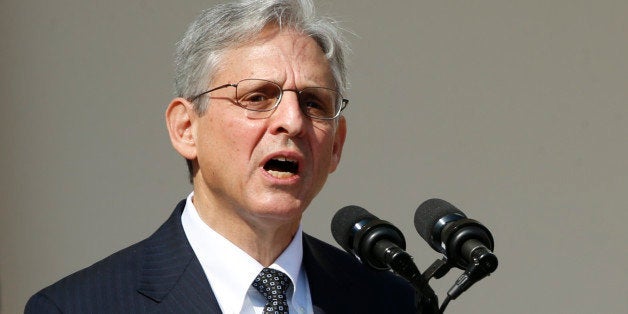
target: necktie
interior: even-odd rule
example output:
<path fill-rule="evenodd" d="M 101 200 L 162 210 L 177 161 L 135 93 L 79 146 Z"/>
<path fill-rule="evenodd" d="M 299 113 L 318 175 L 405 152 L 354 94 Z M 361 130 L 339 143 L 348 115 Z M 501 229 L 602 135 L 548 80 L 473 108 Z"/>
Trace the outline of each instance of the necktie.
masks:
<path fill-rule="evenodd" d="M 255 279 L 252 284 L 266 299 L 266 304 L 263 313 L 266 314 L 289 314 L 286 294 L 287 290 L 291 284 L 290 278 L 282 272 L 271 268 L 264 268 Z"/>

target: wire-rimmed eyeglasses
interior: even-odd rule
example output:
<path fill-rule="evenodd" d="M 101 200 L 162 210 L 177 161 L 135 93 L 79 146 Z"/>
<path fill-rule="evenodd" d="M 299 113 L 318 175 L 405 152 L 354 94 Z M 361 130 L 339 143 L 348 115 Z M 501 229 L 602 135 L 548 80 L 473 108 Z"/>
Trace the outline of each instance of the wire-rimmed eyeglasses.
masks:
<path fill-rule="evenodd" d="M 237 105 L 247 110 L 247 116 L 251 118 L 267 118 L 272 112 L 278 106 L 285 91 L 292 91 L 297 93 L 299 105 L 303 113 L 310 118 L 322 120 L 331 120 L 337 118 L 347 105 L 349 101 L 343 98 L 341 94 L 337 91 L 329 88 L 321 87 L 307 87 L 300 90 L 294 89 L 284 89 L 275 82 L 262 79 L 245 79 L 233 84 L 224 84 L 201 93 L 189 99 L 192 102 L 200 97 L 220 89 L 231 87 L 235 87 L 235 100 Z"/>

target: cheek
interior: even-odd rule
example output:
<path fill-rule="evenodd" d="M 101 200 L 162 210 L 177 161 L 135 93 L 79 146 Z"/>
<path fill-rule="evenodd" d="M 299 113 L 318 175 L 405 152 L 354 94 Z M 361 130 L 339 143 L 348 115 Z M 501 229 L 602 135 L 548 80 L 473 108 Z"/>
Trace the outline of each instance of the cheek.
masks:
<path fill-rule="evenodd" d="M 263 122 L 265 120 L 236 119 L 226 121 L 223 125 L 223 131 L 230 141 L 233 147 L 238 147 L 241 149 L 249 148 L 249 151 L 253 149 L 264 133 Z"/>
<path fill-rule="evenodd" d="M 225 162 L 225 166 L 232 165 L 241 169 L 250 162 L 256 147 L 265 131 L 258 121 L 237 119 L 232 118 L 230 119 L 225 119 L 217 123 L 211 131 L 215 133 L 214 139 L 220 142 L 219 146 L 222 154 L 221 159 Z"/>
<path fill-rule="evenodd" d="M 233 123 L 225 119 L 221 116 L 208 111 L 205 115 L 197 130 L 197 139 L 200 153 L 206 156 L 199 156 L 199 158 L 206 157 L 203 159 L 211 158 L 215 160 L 221 160 L 227 158 L 233 158 L 234 154 L 234 150 L 238 150 L 237 141 L 237 128 L 234 128 Z"/>
<path fill-rule="evenodd" d="M 334 140 L 333 135 L 333 131 L 317 131 L 314 141 L 314 155 L 316 156 L 315 161 L 319 167 L 326 168 L 320 171 L 328 169 L 326 169 L 330 162 L 333 149 L 333 142 Z"/>

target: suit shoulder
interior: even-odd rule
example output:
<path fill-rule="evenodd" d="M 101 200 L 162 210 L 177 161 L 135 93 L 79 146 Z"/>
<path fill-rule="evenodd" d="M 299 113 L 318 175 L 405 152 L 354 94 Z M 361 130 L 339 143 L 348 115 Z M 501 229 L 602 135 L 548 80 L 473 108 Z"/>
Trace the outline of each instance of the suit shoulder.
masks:
<path fill-rule="evenodd" d="M 411 285 L 404 279 L 388 271 L 377 271 L 364 265 L 351 255 L 329 244 L 304 234 L 304 263 L 313 297 L 317 299 L 317 306 L 330 313 L 347 313 L 351 312 L 368 313 L 416 313 L 415 302 L 415 292 Z M 336 299 L 327 302 L 330 289 L 335 294 L 343 294 L 342 301 Z"/>
<path fill-rule="evenodd" d="M 364 265 L 357 259 L 348 253 L 325 242 L 308 235 L 304 234 L 304 239 L 310 247 L 317 262 L 322 263 L 324 268 L 332 271 L 338 274 L 357 285 L 381 286 L 387 289 L 399 289 L 405 291 L 413 291 L 409 283 L 404 279 L 396 275 L 389 271 L 380 271 L 372 269 Z"/>
<path fill-rule="evenodd" d="M 88 267 L 74 273 L 41 290 L 30 300 L 26 308 L 36 313 L 54 311 L 55 308 L 64 313 L 108 313 L 131 312 L 155 312 L 153 307 L 165 298 L 178 283 L 180 278 L 186 274 L 197 274 L 200 266 L 186 238 L 180 219 L 185 203 L 184 199 L 177 206 L 166 222 L 161 225 L 153 234 L 144 240 L 117 252 Z M 189 265 L 194 265 L 188 273 Z"/>
<path fill-rule="evenodd" d="M 79 300 L 90 302 L 96 299 L 106 302 L 114 299 L 118 295 L 136 289 L 135 283 L 141 271 L 141 267 L 142 241 L 119 251 L 87 267 L 65 277 L 38 292 L 30 298 L 26 306 L 26 313 L 45 312 L 59 312 L 69 306 L 63 303 Z"/>

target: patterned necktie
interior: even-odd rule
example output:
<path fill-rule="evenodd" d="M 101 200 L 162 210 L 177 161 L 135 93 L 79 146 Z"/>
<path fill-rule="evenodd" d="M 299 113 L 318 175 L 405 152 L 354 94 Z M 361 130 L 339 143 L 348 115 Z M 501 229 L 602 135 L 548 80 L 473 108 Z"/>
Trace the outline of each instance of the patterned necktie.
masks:
<path fill-rule="evenodd" d="M 282 272 L 271 268 L 264 268 L 258 275 L 253 282 L 252 285 L 254 287 L 264 296 L 267 301 L 263 311 L 264 314 L 287 314 L 289 313 L 286 293 L 291 284 L 290 278 Z"/>

